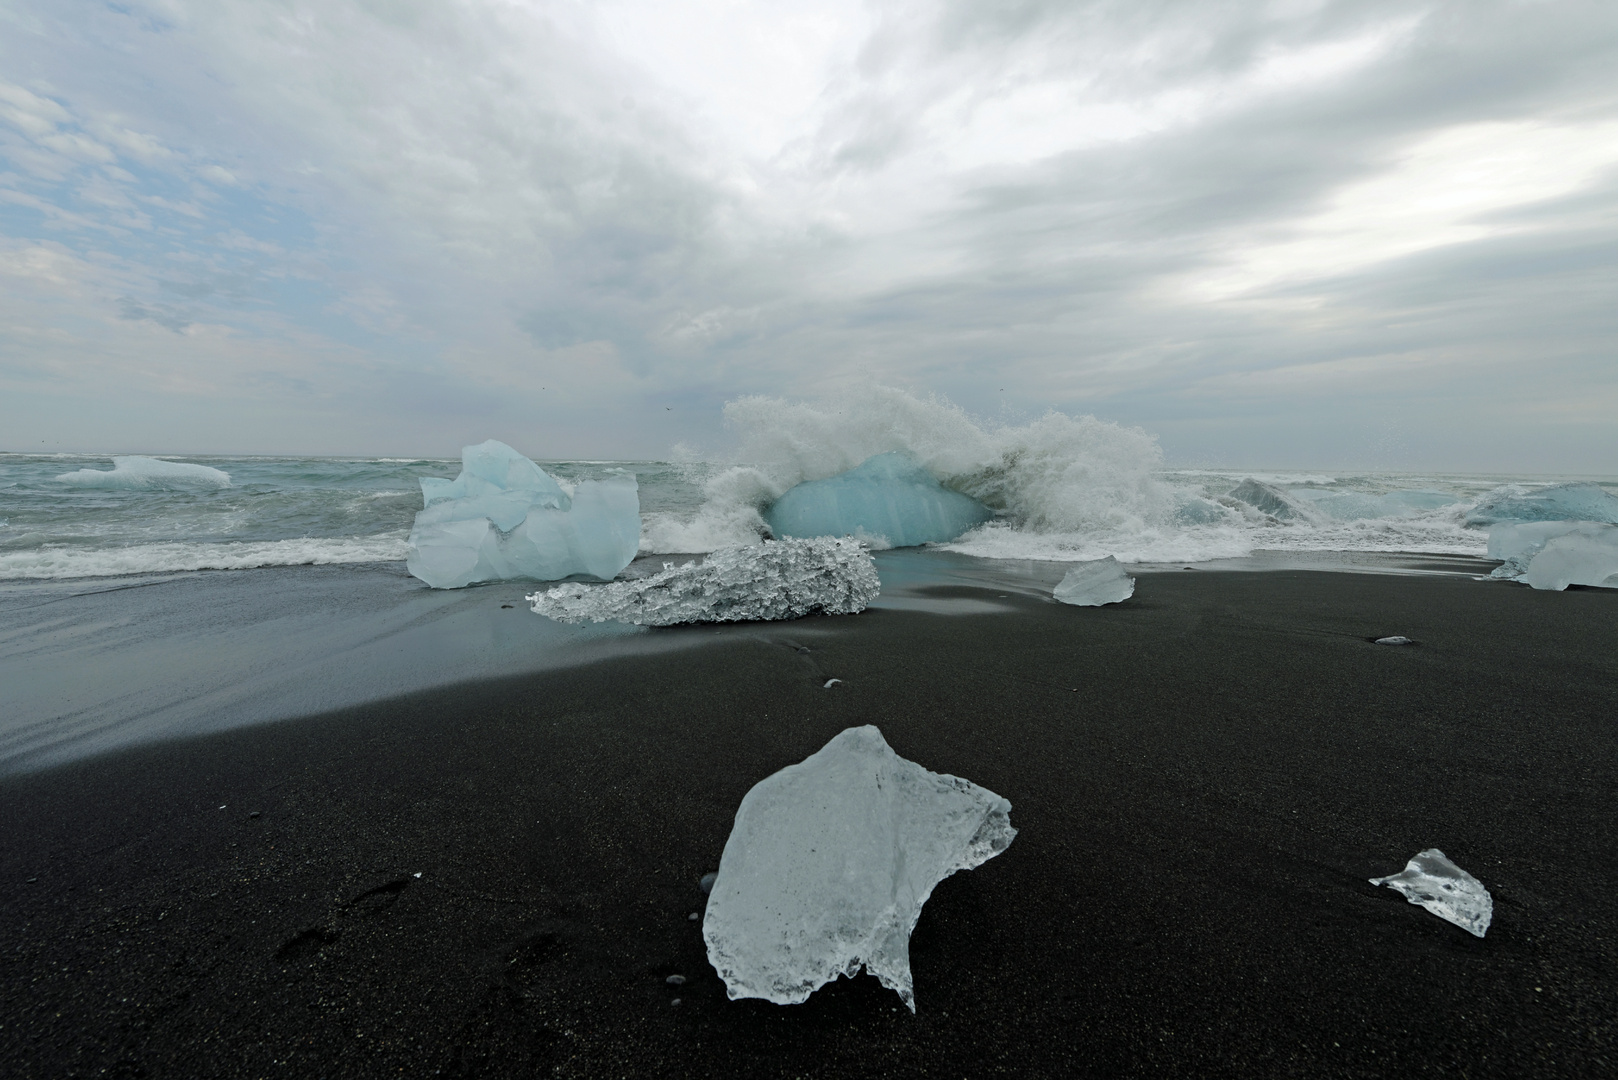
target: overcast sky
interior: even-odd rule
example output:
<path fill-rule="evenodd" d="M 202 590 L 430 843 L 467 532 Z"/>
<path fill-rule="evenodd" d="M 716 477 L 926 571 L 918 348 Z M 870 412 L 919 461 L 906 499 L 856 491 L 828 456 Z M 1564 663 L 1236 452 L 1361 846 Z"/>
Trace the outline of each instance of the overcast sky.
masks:
<path fill-rule="evenodd" d="M 1612 0 L 1232 0 L 819 0 L 509 0 L 0 0 L 0 449 L 453 455 L 463 443 L 498 436 L 536 456 L 663 457 L 675 442 L 721 447 L 720 405 L 743 393 L 818 398 L 872 380 L 946 397 L 988 420 L 1020 420 L 1053 408 L 1145 426 L 1179 465 L 1618 473 L 1618 12 Z"/>

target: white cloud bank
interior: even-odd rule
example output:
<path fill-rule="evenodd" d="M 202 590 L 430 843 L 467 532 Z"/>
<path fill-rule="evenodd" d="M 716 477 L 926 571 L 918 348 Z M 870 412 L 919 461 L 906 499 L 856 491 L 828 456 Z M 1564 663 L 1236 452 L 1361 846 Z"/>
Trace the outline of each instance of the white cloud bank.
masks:
<path fill-rule="evenodd" d="M 77 0 L 21 0 L 0 19 L 0 428 L 6 448 L 440 453 L 494 435 L 546 454 L 657 455 L 677 440 L 714 443 L 721 400 L 744 394 L 811 395 L 868 377 L 944 393 L 976 413 L 1094 412 L 1159 430 L 1173 459 L 1206 462 L 1612 472 L 1618 326 L 1610 296 L 1618 249 L 1618 31 L 1604 3 L 1590 2 L 932 2 L 419 2 L 167 0 L 110 8 Z"/>

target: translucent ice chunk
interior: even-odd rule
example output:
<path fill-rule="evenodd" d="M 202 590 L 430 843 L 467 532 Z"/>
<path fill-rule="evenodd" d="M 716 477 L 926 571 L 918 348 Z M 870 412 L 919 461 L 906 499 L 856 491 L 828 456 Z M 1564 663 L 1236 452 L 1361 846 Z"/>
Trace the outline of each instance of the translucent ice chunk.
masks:
<path fill-rule="evenodd" d="M 225 488 L 231 485 L 230 474 L 216 468 L 190 463 L 174 462 L 143 456 L 119 456 L 111 458 L 115 467 L 110 471 L 82 469 L 56 476 L 56 481 L 78 487 L 120 490 L 159 490 Z"/>
<path fill-rule="evenodd" d="M 1293 520 L 1308 521 L 1316 519 L 1319 515 L 1301 502 L 1280 489 L 1248 477 L 1228 494 L 1228 498 L 1241 502 L 1279 520 L 1289 521 Z"/>
<path fill-rule="evenodd" d="M 1571 584 L 1594 586 L 1618 587 L 1618 525 L 1595 523 L 1581 523 L 1579 528 L 1547 540 L 1539 551 L 1531 557 L 1521 579 L 1535 589 L 1561 591 Z"/>
<path fill-rule="evenodd" d="M 1391 876 L 1369 879 L 1372 885 L 1385 885 L 1403 894 L 1411 902 L 1481 938 L 1485 935 L 1492 918 L 1492 898 L 1481 882 L 1449 860 L 1438 848 L 1423 850 L 1410 860 L 1403 871 Z"/>
<path fill-rule="evenodd" d="M 1502 565 L 1492 570 L 1491 577 L 1516 580 L 1521 578 L 1531 560 L 1544 546 L 1548 540 L 1578 530 L 1583 523 L 1575 521 L 1536 521 L 1532 522 L 1503 522 L 1490 527 L 1487 551 L 1489 557 L 1502 560 Z"/>
<path fill-rule="evenodd" d="M 907 944 L 922 907 L 939 881 L 958 870 L 972 869 L 1005 850 L 1015 837 L 1008 801 L 964 779 L 932 772 L 895 754 L 874 725 L 844 730 L 813 755 L 762 780 L 744 796 L 723 854 L 702 927 L 710 961 L 724 980 L 731 998 L 761 998 L 780 1004 L 802 1003 L 819 986 L 864 967 L 915 1010 Z"/>
<path fill-rule="evenodd" d="M 569 583 L 526 597 L 535 612 L 564 623 L 619 621 L 656 626 L 690 623 L 792 619 L 811 614 L 851 614 L 864 610 L 879 593 L 879 581 L 873 559 L 856 540 L 822 539 L 773 541 L 722 548 L 708 555 L 703 562 L 670 567 L 650 577 L 597 586 Z"/>
<path fill-rule="evenodd" d="M 825 480 L 806 482 L 793 487 L 764 512 L 764 519 L 776 537 L 853 536 L 881 540 L 892 548 L 952 540 L 994 515 L 979 501 L 943 487 L 927 470 L 901 453 L 887 453 L 870 458 L 856 468 Z"/>
<path fill-rule="evenodd" d="M 547 581 L 582 575 L 609 581 L 627 566 L 638 550 L 640 530 L 638 486 L 629 474 L 579 483 L 571 496 L 537 465 L 505 444 L 493 440 L 463 449 L 461 474 L 454 480 L 422 478 L 424 509 L 417 515 L 409 539 L 408 570 L 434 588 L 456 588 L 480 581 L 523 579 Z"/>
<path fill-rule="evenodd" d="M 1515 485 L 1497 489 L 1484 497 L 1465 515 L 1464 524 L 1471 526 L 1491 525 L 1501 522 L 1513 522 L 1577 520 L 1618 524 L 1618 499 L 1594 483 L 1569 483 L 1530 489 Z"/>
<path fill-rule="evenodd" d="M 1053 597 L 1063 603 L 1078 606 L 1099 606 L 1119 602 L 1132 596 L 1136 580 L 1127 574 L 1113 556 L 1079 564 L 1069 571 L 1053 591 Z"/>

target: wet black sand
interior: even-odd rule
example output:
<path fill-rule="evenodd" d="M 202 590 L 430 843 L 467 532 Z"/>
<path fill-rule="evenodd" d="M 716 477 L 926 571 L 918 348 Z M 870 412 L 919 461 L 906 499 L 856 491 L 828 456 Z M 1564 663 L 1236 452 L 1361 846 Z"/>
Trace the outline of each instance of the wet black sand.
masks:
<path fill-rule="evenodd" d="M 1145 576 L 1135 600 L 1109 609 L 1072 609 L 993 591 L 945 590 L 1013 607 L 1013 614 L 953 616 L 887 610 L 841 619 L 682 632 L 700 647 L 428 693 L 326 716 L 148 747 L 0 782 L 0 1074 L 19 1077 L 668 1076 L 1304 1075 L 1607 1076 L 1618 1061 L 1618 591 L 1547 594 L 1475 580 L 1294 572 L 1188 573 Z M 697 877 L 716 866 L 736 804 L 754 782 L 856 723 L 877 723 L 898 753 L 1006 795 L 1021 835 L 1002 857 L 939 885 L 911 945 L 919 1015 L 865 977 L 824 988 L 801 1007 L 730 1001 L 703 958 Z M 1365 881 L 1436 845 L 1491 887 L 1496 921 L 1481 941 Z M 1418 639 L 1407 649 L 1368 644 L 1386 633 Z"/>

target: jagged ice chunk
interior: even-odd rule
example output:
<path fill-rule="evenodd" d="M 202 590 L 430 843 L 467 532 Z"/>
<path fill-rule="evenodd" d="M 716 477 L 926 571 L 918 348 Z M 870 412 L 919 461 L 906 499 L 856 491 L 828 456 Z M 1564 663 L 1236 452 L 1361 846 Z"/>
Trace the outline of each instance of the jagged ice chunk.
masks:
<path fill-rule="evenodd" d="M 1099 606 L 1119 602 L 1132 596 L 1135 586 L 1135 579 L 1127 574 L 1114 557 L 1110 556 L 1082 563 L 1070 569 L 1053 591 L 1054 598 L 1063 603 L 1078 606 Z"/>
<path fill-rule="evenodd" d="M 174 462 L 143 456 L 117 456 L 112 458 L 114 468 L 110 471 L 82 469 L 56 476 L 55 481 L 77 487 L 119 490 L 159 490 L 225 488 L 232 486 L 229 474 L 216 468 L 190 463 Z"/>
<path fill-rule="evenodd" d="M 864 967 L 916 1010 L 907 946 L 922 907 L 939 881 L 958 870 L 972 869 L 1005 850 L 1015 837 L 1006 799 L 964 779 L 932 772 L 895 754 L 874 725 L 844 730 L 813 755 L 762 780 L 742 799 L 702 922 L 709 960 L 724 980 L 731 999 L 756 997 L 782 1004 L 802 1003 L 819 986 Z"/>
<path fill-rule="evenodd" d="M 801 483 L 790 489 L 762 514 L 775 537 L 853 536 L 900 547 L 952 540 L 993 516 L 992 511 L 975 499 L 943 487 L 927 470 L 902 453 L 890 453 L 873 456 L 857 467 L 828 479 Z"/>
<path fill-rule="evenodd" d="M 520 579 L 552 580 L 581 575 L 609 581 L 627 566 L 638 550 L 640 529 L 638 487 L 632 474 L 580 482 L 571 495 L 537 465 L 505 444 L 492 440 L 462 449 L 463 472 L 454 480 L 422 478 L 424 509 L 417 514 L 409 539 L 408 570 L 433 588 L 456 588 L 480 581 Z"/>
<path fill-rule="evenodd" d="M 619 621 L 659 627 L 684 623 L 791 619 L 813 614 L 852 614 L 864 610 L 878 594 L 880 585 L 873 559 L 856 540 L 825 539 L 772 541 L 722 548 L 708 555 L 703 562 L 671 567 L 650 577 L 595 586 L 572 582 L 526 597 L 534 612 L 564 623 Z"/>
<path fill-rule="evenodd" d="M 1229 492 L 1227 498 L 1238 501 L 1278 520 L 1287 521 L 1294 520 L 1307 521 L 1312 520 L 1317 516 L 1315 512 L 1282 490 L 1249 477 Z"/>
<path fill-rule="evenodd" d="M 1425 849 L 1412 858 L 1402 872 L 1391 876 L 1369 879 L 1372 885 L 1385 885 L 1403 894 L 1410 903 L 1418 905 L 1480 938 L 1484 937 L 1492 918 L 1492 898 L 1481 882 L 1449 860 L 1440 849 Z"/>
<path fill-rule="evenodd" d="M 1582 523 L 1579 529 L 1548 539 L 1540 551 L 1531 558 L 1521 579 L 1535 589 L 1562 591 L 1572 584 L 1592 586 L 1618 587 L 1618 526 L 1599 523 Z"/>

